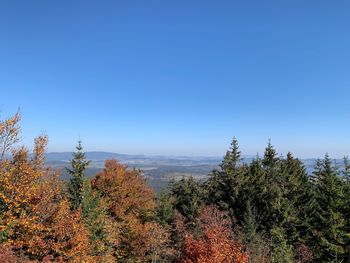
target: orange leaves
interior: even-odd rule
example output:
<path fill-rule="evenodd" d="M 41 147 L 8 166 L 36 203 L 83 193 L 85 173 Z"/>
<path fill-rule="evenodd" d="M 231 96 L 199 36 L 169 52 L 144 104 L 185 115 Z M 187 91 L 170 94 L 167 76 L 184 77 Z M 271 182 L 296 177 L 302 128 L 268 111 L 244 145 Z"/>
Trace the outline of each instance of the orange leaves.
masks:
<path fill-rule="evenodd" d="M 105 169 L 96 176 L 92 183 L 93 189 L 97 190 L 102 195 L 102 200 L 107 206 L 107 210 L 109 215 L 108 226 L 111 230 L 110 232 L 115 236 L 109 240 L 114 240 L 115 255 L 126 260 L 132 258 L 142 260 L 146 258 L 157 259 L 161 257 L 160 252 L 166 249 L 166 245 L 169 237 L 166 231 L 159 225 L 149 221 L 154 212 L 155 206 L 155 201 L 153 192 L 147 185 L 139 171 L 135 170 L 130 170 L 125 166 L 119 163 L 115 160 L 108 160 L 105 164 Z"/>
<path fill-rule="evenodd" d="M 34 156 L 34 160 L 33 158 L 34 165 L 38 167 L 42 167 L 44 165 L 45 159 L 46 145 L 47 147 L 48 140 L 47 136 L 40 136 L 35 139 Z"/>
<path fill-rule="evenodd" d="M 49 243 L 47 249 L 52 249 L 58 254 L 66 260 L 71 259 L 69 260 L 75 259 L 77 263 L 82 261 L 88 259 L 89 243 L 89 234 L 87 230 L 81 222 L 80 213 L 78 212 L 71 212 L 69 208 L 69 204 L 67 200 L 62 200 L 57 207 L 57 211 L 52 215 L 52 221 L 47 225 L 48 233 L 45 237 L 46 242 Z"/>
<path fill-rule="evenodd" d="M 101 192 L 104 199 L 109 205 L 109 212 L 117 219 L 122 219 L 129 216 L 141 217 L 149 215 L 155 207 L 154 195 L 152 190 L 147 185 L 145 181 L 137 170 L 130 170 L 125 166 L 114 160 L 107 160 L 105 164 L 105 169 L 96 176 L 92 183 L 93 188 Z"/>
<path fill-rule="evenodd" d="M 89 250 L 89 238 L 88 233 L 80 219 L 80 213 L 74 213 L 69 210 L 68 202 L 62 192 L 62 184 L 54 173 L 44 167 L 44 158 L 47 141 L 47 137 L 39 137 L 35 140 L 34 155 L 33 161 L 29 159 L 28 152 L 24 147 L 14 151 L 12 160 L 2 160 L 0 163 L 0 199 L 1 203 L 0 212 L 0 221 L 1 225 L 0 232 L 6 244 L 19 254 L 26 255 L 29 259 L 41 260 L 50 255 L 54 260 L 61 258 L 66 261 L 76 259 L 76 262 L 82 262 L 88 258 L 87 253 Z"/>
<path fill-rule="evenodd" d="M 10 150 L 13 145 L 19 141 L 19 135 L 20 129 L 19 122 L 21 118 L 21 117 L 18 111 L 13 117 L 0 121 L 0 160 L 2 160 L 6 152 Z"/>
<path fill-rule="evenodd" d="M 227 214 L 218 210 L 213 206 L 209 206 L 204 208 L 199 218 L 199 226 L 201 233 L 200 237 L 196 238 L 193 234 L 187 233 L 185 236 L 183 252 L 183 255 L 180 262 L 187 263 L 216 263 L 237 262 L 241 263 L 248 262 L 248 255 L 244 252 L 242 243 L 234 237 L 234 233 L 232 229 L 231 222 L 228 218 Z"/>

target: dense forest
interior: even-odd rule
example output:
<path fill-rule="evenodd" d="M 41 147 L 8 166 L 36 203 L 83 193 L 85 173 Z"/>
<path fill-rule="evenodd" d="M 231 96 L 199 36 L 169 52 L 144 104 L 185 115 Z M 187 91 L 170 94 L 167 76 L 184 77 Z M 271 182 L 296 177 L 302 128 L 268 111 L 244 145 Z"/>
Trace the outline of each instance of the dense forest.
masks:
<path fill-rule="evenodd" d="M 45 153 L 48 140 L 46 136 L 40 136 L 35 139 L 32 156 L 25 146 L 18 146 L 20 138 L 20 113 L 0 122 L 0 262 L 181 262 L 185 263 L 274 262 L 350 262 L 350 161 L 345 157 L 341 170 L 327 154 L 322 160 L 318 160 L 313 173 L 309 175 L 301 161 L 289 153 L 284 157 L 278 154 L 269 142 L 262 157 L 257 156 L 252 162 L 243 163 L 238 143 L 234 138 L 218 170 L 212 171 L 205 180 L 197 180 L 191 177 L 172 182 L 167 190 L 156 196 L 139 170 L 129 168 L 115 160 L 107 160 L 104 168 L 91 179 L 85 178 L 85 171 L 89 164 L 80 141 L 71 160 L 70 181 L 60 180 L 60 172 L 45 165 Z"/>

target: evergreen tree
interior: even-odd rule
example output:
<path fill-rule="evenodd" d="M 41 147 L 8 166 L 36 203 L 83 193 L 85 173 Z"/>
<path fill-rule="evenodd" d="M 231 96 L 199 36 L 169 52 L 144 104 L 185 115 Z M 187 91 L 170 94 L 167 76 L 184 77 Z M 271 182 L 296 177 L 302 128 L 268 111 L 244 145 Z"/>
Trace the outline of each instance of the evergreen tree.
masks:
<path fill-rule="evenodd" d="M 277 156 L 277 155 L 276 151 L 272 145 L 270 140 L 269 139 L 267 147 L 265 148 L 264 157 L 262 160 L 262 165 L 263 163 L 264 168 L 270 172 L 272 172 L 272 170 L 276 168 L 277 162 L 278 164 L 279 159 Z"/>
<path fill-rule="evenodd" d="M 344 157 L 344 167 L 342 172 L 344 185 L 345 190 L 344 191 L 345 198 L 345 202 L 343 214 L 344 214 L 344 218 L 346 218 L 346 232 L 348 237 L 350 237 L 350 186 L 350 163 L 348 157 Z M 348 245 L 346 246 L 345 253 L 345 260 L 346 262 L 350 262 L 350 241 L 348 238 L 347 241 Z"/>
<path fill-rule="evenodd" d="M 84 195 L 84 189 L 85 171 L 90 162 L 86 160 L 81 141 L 79 140 L 76 148 L 77 152 L 73 153 L 73 158 L 70 163 L 71 163 L 71 169 L 67 169 L 69 174 L 72 176 L 68 184 L 68 194 L 72 210 L 77 210 L 81 205 Z"/>
<path fill-rule="evenodd" d="M 190 177 L 187 179 L 183 177 L 183 178 L 176 182 L 171 182 L 171 188 L 170 193 L 174 200 L 174 208 L 182 214 L 185 218 L 187 222 L 194 222 L 194 219 L 197 217 L 204 205 L 205 197 L 206 195 L 202 183 L 192 177 Z"/>
<path fill-rule="evenodd" d="M 270 141 L 269 141 L 264 153 L 264 157 L 261 161 L 264 172 L 261 174 L 262 178 L 260 178 L 260 191 L 258 192 L 259 196 L 260 204 L 259 211 L 261 211 L 261 225 L 265 231 L 269 232 L 273 227 L 280 227 L 283 222 L 283 215 L 286 204 L 282 187 L 284 183 L 284 179 L 281 172 L 281 160 L 277 156 L 276 150 L 275 150 Z"/>
<path fill-rule="evenodd" d="M 240 218 L 242 217 L 245 210 L 245 205 L 243 205 L 239 202 L 243 201 L 240 197 L 242 188 L 245 182 L 245 172 L 243 172 L 247 170 L 247 167 L 241 164 L 241 153 L 239 150 L 238 141 L 233 137 L 230 148 L 227 152 L 220 166 L 221 170 L 214 170 L 211 175 L 207 183 L 207 187 L 209 192 L 208 202 L 218 205 L 220 209 L 228 211 L 231 217 Z"/>
<path fill-rule="evenodd" d="M 252 207 L 250 199 L 248 200 L 246 210 L 243 217 L 242 223 L 243 239 L 246 249 L 249 253 L 249 262 L 254 263 L 258 263 L 262 262 L 262 259 L 267 257 L 267 252 L 268 248 L 266 245 L 266 241 L 259 231 L 259 227 L 258 223 L 257 214 L 255 207 Z"/>
<path fill-rule="evenodd" d="M 280 227 L 273 227 L 271 231 L 271 248 L 270 253 L 269 262 L 274 263 L 292 263 L 293 261 L 293 252 L 292 247 L 287 241 L 287 237 L 284 229 Z"/>
<path fill-rule="evenodd" d="M 90 181 L 84 180 L 83 184 L 84 190 L 84 195 L 81 203 L 82 213 L 82 217 L 84 221 L 85 225 L 89 231 L 90 235 L 90 240 L 91 254 L 96 256 L 100 256 L 107 255 L 110 250 L 107 239 L 108 239 L 108 235 L 105 229 L 105 221 L 106 213 L 101 201 L 97 193 L 93 192 L 91 186 Z"/>
<path fill-rule="evenodd" d="M 347 156 L 343 158 L 344 168 L 342 172 L 342 174 L 344 178 L 345 181 L 349 184 L 350 184 L 350 162 L 348 157 Z"/>
<path fill-rule="evenodd" d="M 166 193 L 162 191 L 159 195 L 159 197 L 157 201 L 156 213 L 158 221 L 163 225 L 171 225 L 174 219 L 174 210 L 173 205 L 170 199 L 172 198 Z"/>
<path fill-rule="evenodd" d="M 337 168 L 333 164 L 327 153 L 323 161 L 318 161 L 315 168 L 314 177 L 316 202 L 315 207 L 315 215 L 313 216 L 314 248 L 319 262 L 327 262 L 340 260 L 345 258 L 347 243 L 348 245 L 348 238 L 346 231 L 346 221 L 342 212 L 344 205 L 344 189 L 341 180 L 338 176 Z"/>
<path fill-rule="evenodd" d="M 226 154 L 220 166 L 222 171 L 226 174 L 229 175 L 234 173 L 238 167 L 239 163 L 241 160 L 241 152 L 239 151 L 239 147 L 237 139 L 234 137 L 231 143 L 230 148 L 226 153 Z"/>
<path fill-rule="evenodd" d="M 314 201 L 314 196 L 313 189 L 311 184 L 305 167 L 299 159 L 295 159 L 291 153 L 288 153 L 286 159 L 282 163 L 282 170 L 284 181 L 282 187 L 286 206 L 284 210 L 283 220 L 283 224 L 286 230 L 286 233 L 289 241 L 295 245 L 300 242 L 304 242 L 311 237 L 311 227 L 309 217 L 312 212 L 312 208 Z"/>

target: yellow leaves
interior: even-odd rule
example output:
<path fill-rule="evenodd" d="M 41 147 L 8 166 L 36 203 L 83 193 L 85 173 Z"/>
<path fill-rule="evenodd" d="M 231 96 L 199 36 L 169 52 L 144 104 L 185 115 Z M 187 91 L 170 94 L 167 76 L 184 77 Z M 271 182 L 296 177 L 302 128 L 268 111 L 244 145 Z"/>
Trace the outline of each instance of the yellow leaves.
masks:
<path fill-rule="evenodd" d="M 44 165 L 45 159 L 45 153 L 48 140 L 47 136 L 40 136 L 35 139 L 34 157 L 33 161 L 35 166 L 40 167 L 41 167 Z"/>
<path fill-rule="evenodd" d="M 44 168 L 45 150 L 47 143 L 47 137 L 42 136 L 35 139 L 34 154 L 33 160 L 29 159 L 28 151 L 24 147 L 13 151 L 13 156 L 12 160 L 4 160 L 0 161 L 0 198 L 2 203 L 1 220 L 1 230 L 7 231 L 7 238 L 6 243 L 11 245 L 19 253 L 26 255 L 39 260 L 43 259 L 47 255 L 52 254 L 54 258 L 59 256 L 66 261 L 73 259 L 78 260 L 75 262 L 82 262 L 88 258 L 89 244 L 89 234 L 80 218 L 80 213 L 74 213 L 70 211 L 68 202 L 62 194 L 62 184 L 54 173 L 49 170 Z M 13 119 L 11 122 L 7 122 L 6 125 L 15 124 L 17 119 Z"/>
<path fill-rule="evenodd" d="M 6 159 L 2 158 L 13 146 L 18 140 L 20 128 L 18 124 L 21 115 L 17 115 L 4 121 L 0 121 L 0 236 L 6 246 L 3 251 L 16 260 L 16 255 L 27 257 L 36 261 L 49 262 L 113 262 L 121 260 L 123 262 L 162 262 L 161 255 L 169 254 L 169 232 L 160 225 L 151 221 L 156 204 L 153 191 L 148 187 L 144 179 L 138 171 L 130 169 L 114 160 L 107 161 L 104 170 L 91 182 L 95 196 L 102 196 L 97 204 L 103 213 L 99 214 L 99 220 L 90 222 L 101 224 L 96 232 L 91 231 L 88 221 L 84 215 L 83 219 L 80 210 L 71 212 L 69 203 L 63 191 L 64 188 L 56 173 L 44 167 L 46 145 L 48 140 L 46 136 L 40 136 L 35 139 L 34 156 L 31 160 L 27 149 L 23 147 L 12 151 L 12 158 Z M 0 245 L 0 260 L 2 249 Z M 93 247 L 92 240 L 96 240 Z"/>
<path fill-rule="evenodd" d="M 14 116 L 9 118 L 2 121 L 0 121 L 0 160 L 2 160 L 6 152 L 10 150 L 13 145 L 19 141 L 19 137 L 20 129 L 19 122 L 21 118 L 21 117 L 18 111 Z"/>

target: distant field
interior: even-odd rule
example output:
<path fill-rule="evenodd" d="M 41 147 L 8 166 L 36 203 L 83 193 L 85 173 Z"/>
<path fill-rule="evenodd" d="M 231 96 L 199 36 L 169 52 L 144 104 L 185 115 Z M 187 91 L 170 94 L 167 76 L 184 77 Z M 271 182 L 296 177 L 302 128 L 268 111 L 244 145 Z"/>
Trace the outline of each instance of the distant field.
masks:
<path fill-rule="evenodd" d="M 217 168 L 221 161 L 221 157 L 197 157 L 175 156 L 155 156 L 133 155 L 129 155 L 113 153 L 97 152 L 88 152 L 86 155 L 91 162 L 89 167 L 86 172 L 87 177 L 91 178 L 97 174 L 103 168 L 105 159 L 116 159 L 126 164 L 131 168 L 141 169 L 144 175 L 147 179 L 150 186 L 157 192 L 167 188 L 168 184 L 173 180 L 177 180 L 183 177 L 187 177 L 192 176 L 196 178 L 205 178 L 213 169 Z M 69 160 L 73 153 L 47 153 L 47 164 L 57 169 L 62 169 L 62 178 L 67 181 L 68 177 L 65 167 L 69 167 Z M 302 160 L 308 173 L 312 174 L 316 159 L 307 159 Z M 252 156 L 247 156 L 242 160 L 248 163 L 252 160 Z M 341 168 L 342 160 L 334 160 Z"/>

